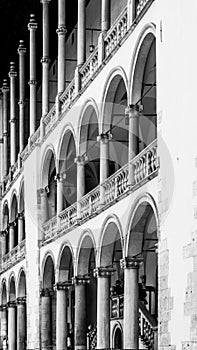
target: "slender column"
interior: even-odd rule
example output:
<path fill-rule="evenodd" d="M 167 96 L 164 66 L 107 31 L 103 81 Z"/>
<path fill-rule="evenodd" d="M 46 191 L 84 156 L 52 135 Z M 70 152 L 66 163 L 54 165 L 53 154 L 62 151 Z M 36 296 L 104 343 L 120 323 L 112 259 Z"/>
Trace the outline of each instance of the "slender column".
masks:
<path fill-rule="evenodd" d="M 94 276 L 97 277 L 97 349 L 101 349 L 110 348 L 110 277 L 114 270 L 113 268 L 109 268 L 101 267 L 94 270 Z"/>
<path fill-rule="evenodd" d="M 140 258 L 126 258 L 121 260 L 121 267 L 124 268 L 124 349 L 139 349 L 139 308 L 138 304 L 139 296 L 138 285 L 138 281 L 139 267 L 143 260 Z"/>
<path fill-rule="evenodd" d="M 4 161 L 3 144 L 3 98 L 1 97 L 3 97 L 0 93 L 0 181 L 1 185 L 3 182 L 4 166 Z"/>
<path fill-rule="evenodd" d="M 106 180 L 109 175 L 109 141 L 111 137 L 111 135 L 105 134 L 101 134 L 97 137 L 97 141 L 100 142 L 100 185 L 101 183 L 100 192 L 100 203 L 103 204 L 104 204 L 105 198 L 104 187 L 103 189 L 102 183 Z"/>
<path fill-rule="evenodd" d="M 45 188 L 41 189 L 40 189 L 41 205 L 41 211 L 42 219 L 42 223 L 46 222 L 48 219 L 48 201 L 47 194 Z"/>
<path fill-rule="evenodd" d="M 85 62 L 86 50 L 86 27 L 85 29 L 86 23 L 86 12 L 85 14 L 86 6 L 86 1 L 84 0 L 78 0 L 78 21 L 77 40 L 77 65 L 80 66 Z"/>
<path fill-rule="evenodd" d="M 15 102 L 16 104 L 15 97 L 15 82 L 17 74 L 15 71 L 15 64 L 14 62 L 10 62 L 10 70 L 9 74 L 10 80 L 10 154 L 11 166 L 13 166 L 15 164 L 16 160 L 16 107 Z"/>
<path fill-rule="evenodd" d="M 42 5 L 43 31 L 43 56 L 41 61 L 42 65 L 42 116 L 48 115 L 47 114 L 49 110 L 49 62 L 50 64 L 49 55 L 49 4 L 50 0 L 41 0 Z"/>
<path fill-rule="evenodd" d="M 30 136 L 35 132 L 36 128 L 36 34 L 37 24 L 35 21 L 35 15 L 31 13 L 30 17 L 30 21 L 28 25 L 28 29 L 30 32 L 30 79 L 29 83 L 30 87 Z"/>
<path fill-rule="evenodd" d="M 102 0 L 101 9 L 102 7 L 101 12 L 101 28 L 102 32 L 105 32 L 109 29 L 110 25 L 110 0 Z"/>
<path fill-rule="evenodd" d="M 20 40 L 18 49 L 19 59 L 19 103 L 18 101 L 19 107 L 19 153 L 21 153 L 24 148 L 24 134 L 25 134 L 24 130 L 24 126 L 25 120 L 24 121 L 25 113 L 25 59 L 26 49 L 24 45 L 24 41 Z"/>
<path fill-rule="evenodd" d="M 63 209 L 63 201 L 64 197 L 63 190 L 64 189 L 63 178 L 62 174 L 57 174 L 56 179 L 57 177 L 57 215 L 60 214 Z"/>
<path fill-rule="evenodd" d="M 24 213 L 22 212 L 23 213 L 18 213 L 18 227 L 19 243 L 24 239 Z"/>
<path fill-rule="evenodd" d="M 56 349 L 59 350 L 66 349 L 67 347 L 67 338 L 68 334 L 67 321 L 67 294 L 70 283 L 64 282 L 66 283 L 58 283 L 55 285 L 56 295 L 57 296 L 56 303 Z"/>
<path fill-rule="evenodd" d="M 77 165 L 77 218 L 79 218 L 81 217 L 80 208 L 80 204 L 79 202 L 81 198 L 85 195 L 85 160 L 86 160 L 84 156 L 78 156 L 75 158 L 75 162 Z"/>
<path fill-rule="evenodd" d="M 3 96 L 3 145 L 4 161 L 3 171 L 4 170 L 3 176 L 5 177 L 8 173 L 8 98 L 9 88 L 7 83 L 7 79 L 4 79 L 3 82 L 2 90 Z"/>
<path fill-rule="evenodd" d="M 25 297 L 19 297 L 17 300 L 17 350 L 25 349 L 26 337 L 26 301 Z"/>
<path fill-rule="evenodd" d="M 138 121 L 140 106 L 136 105 L 130 105 L 125 111 L 126 116 L 129 117 L 129 154 L 128 158 L 129 164 L 129 183 L 130 185 L 134 185 L 135 182 L 134 177 L 134 167 L 132 163 L 132 159 L 137 155 L 138 149 L 138 144 L 137 140 L 138 136 Z"/>
<path fill-rule="evenodd" d="M 62 93 L 64 91 L 65 87 L 65 45 L 66 27 L 66 15 L 65 4 L 65 0 L 58 0 L 58 27 L 57 31 L 58 37 L 58 95 Z"/>
<path fill-rule="evenodd" d="M 16 350 L 16 307 L 15 302 L 9 302 L 8 305 L 8 350 Z"/>
<path fill-rule="evenodd" d="M 132 25 L 133 21 L 135 20 L 136 14 L 136 7 L 137 1 L 135 0 L 129 0 L 127 1 L 128 15 L 128 27 Z"/>
<path fill-rule="evenodd" d="M 89 283 L 89 277 L 85 276 L 77 276 L 73 278 L 73 282 L 75 285 L 75 318 L 74 337 L 75 349 L 86 349 L 87 345 L 87 330 L 86 309 L 86 283 Z"/>
<path fill-rule="evenodd" d="M 7 332 L 8 328 L 7 321 L 7 307 L 5 305 L 1 305 L 0 308 L 0 324 L 1 340 L 1 347 L 2 349 L 2 345 L 3 339 L 7 337 Z"/>
<path fill-rule="evenodd" d="M 10 223 L 9 224 L 9 251 L 11 251 L 14 247 L 14 235 L 15 234 L 14 230 L 15 232 L 14 227 L 14 222 Z"/>
<path fill-rule="evenodd" d="M 6 231 L 1 231 L 0 235 L 1 239 L 1 257 L 3 257 L 6 253 L 6 233 L 7 235 Z"/>
<path fill-rule="evenodd" d="M 48 346 L 51 346 L 51 337 L 52 339 L 51 332 L 51 308 L 50 293 L 48 289 L 43 289 L 41 292 L 41 345 L 42 349 L 46 349 L 50 347 Z"/>

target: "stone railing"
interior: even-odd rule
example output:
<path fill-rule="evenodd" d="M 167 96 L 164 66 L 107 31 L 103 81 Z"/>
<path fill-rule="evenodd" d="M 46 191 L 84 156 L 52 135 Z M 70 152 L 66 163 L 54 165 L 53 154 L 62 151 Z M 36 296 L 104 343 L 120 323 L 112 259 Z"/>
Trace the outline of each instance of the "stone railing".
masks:
<path fill-rule="evenodd" d="M 3 256 L 2 261 L 3 262 L 2 266 L 3 270 L 7 269 L 14 265 L 19 261 L 25 258 L 26 250 L 25 243 L 26 241 L 24 240 L 21 242 L 9 252 L 5 255 Z"/>
<path fill-rule="evenodd" d="M 93 214 L 99 209 L 100 201 L 100 186 L 97 186 L 97 187 L 83 197 L 82 198 L 79 202 L 80 208 L 80 218 L 83 219 L 84 219 Z"/>
<path fill-rule="evenodd" d="M 136 15 L 138 16 L 140 14 L 147 4 L 148 2 L 149 4 L 150 0 L 139 0 L 139 2 L 136 9 Z"/>
<path fill-rule="evenodd" d="M 45 131 L 46 135 L 48 133 L 50 129 L 52 124 L 55 122 L 56 118 L 55 119 L 56 115 L 56 104 L 54 104 L 48 114 L 43 118 L 43 122 L 45 126 Z"/>
<path fill-rule="evenodd" d="M 97 343 L 97 328 L 96 324 L 93 325 L 88 327 L 89 331 L 87 334 L 87 350 L 91 350 L 96 349 Z"/>
<path fill-rule="evenodd" d="M 134 167 L 134 176 L 135 184 L 137 184 L 144 180 L 150 176 L 151 176 L 156 172 L 158 168 L 157 159 L 157 139 L 156 139 L 150 144 L 135 157 L 132 161 L 132 163 Z"/>
<path fill-rule="evenodd" d="M 45 239 L 47 239 L 53 236 L 54 236 L 54 235 L 57 231 L 57 217 L 55 216 L 45 223 L 44 223 L 42 227 L 43 229 Z"/>
<path fill-rule="evenodd" d="M 125 35 L 127 31 L 127 6 L 121 13 L 113 25 L 109 30 L 106 35 L 104 39 L 105 47 L 105 57 L 108 57 L 113 50 L 117 47 L 120 41 Z"/>
<path fill-rule="evenodd" d="M 31 145 L 38 143 L 39 143 L 40 137 L 40 126 L 30 138 L 30 141 Z"/>
<path fill-rule="evenodd" d="M 75 203 L 67 208 L 61 213 L 59 215 L 60 221 L 60 225 L 61 229 L 66 229 L 76 224 L 77 222 L 77 203 Z"/>
<path fill-rule="evenodd" d="M 83 89 L 92 77 L 96 70 L 97 70 L 98 66 L 98 48 L 95 48 L 95 49 L 83 66 L 82 66 L 80 70 L 81 78 L 81 88 Z"/>
<path fill-rule="evenodd" d="M 60 98 L 60 100 L 62 103 L 62 112 L 66 110 L 67 106 L 74 100 L 75 96 L 75 79 L 73 79 L 67 87 L 65 91 L 62 94 Z"/>
<path fill-rule="evenodd" d="M 115 296 L 111 296 L 110 307 L 110 315 L 111 319 L 116 319 L 123 318 L 123 314 L 124 300 L 124 295 L 117 295 Z"/>
<path fill-rule="evenodd" d="M 152 350 L 156 350 L 157 348 L 157 339 L 158 331 L 157 323 L 156 321 L 146 309 L 146 308 L 142 302 L 140 300 L 139 303 L 139 331 L 140 337 L 145 345 L 146 345 L 148 349 Z"/>

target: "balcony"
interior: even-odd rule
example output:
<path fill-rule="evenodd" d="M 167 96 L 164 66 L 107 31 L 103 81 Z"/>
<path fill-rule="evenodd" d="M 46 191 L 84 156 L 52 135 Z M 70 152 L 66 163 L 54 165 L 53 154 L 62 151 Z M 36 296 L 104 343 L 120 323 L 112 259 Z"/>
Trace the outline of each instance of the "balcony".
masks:
<path fill-rule="evenodd" d="M 44 236 L 43 241 L 49 240 L 62 231 L 68 230 L 76 225 L 80 224 L 92 217 L 99 214 L 103 210 L 125 197 L 148 181 L 155 177 L 158 173 L 157 150 L 157 139 L 156 139 L 141 152 L 131 161 L 134 171 L 134 185 L 129 185 L 129 163 L 128 163 L 107 179 L 105 181 L 83 197 L 79 202 L 70 206 L 60 213 L 58 217 L 59 221 L 59 227 L 57 221 L 57 217 L 54 217 L 43 225 L 43 230 Z"/>
<path fill-rule="evenodd" d="M 20 244 L 15 247 L 2 258 L 2 267 L 3 271 L 7 270 L 8 269 L 12 266 L 19 262 L 20 261 L 25 258 L 26 251 L 25 242 L 27 241 L 23 240 Z"/>

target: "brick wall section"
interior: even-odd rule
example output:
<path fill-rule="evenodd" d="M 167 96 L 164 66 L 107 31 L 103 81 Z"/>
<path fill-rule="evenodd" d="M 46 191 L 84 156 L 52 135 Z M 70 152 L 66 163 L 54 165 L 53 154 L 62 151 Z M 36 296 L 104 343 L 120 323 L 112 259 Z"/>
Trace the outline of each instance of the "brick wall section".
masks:
<path fill-rule="evenodd" d="M 171 290 L 168 283 L 169 269 L 169 251 L 167 247 L 167 239 L 161 241 L 159 247 L 159 298 L 158 313 L 159 325 L 158 323 L 159 331 L 159 350 L 176 350 L 176 347 L 173 345 L 171 345 L 171 335 L 169 331 L 169 322 L 171 319 L 171 311 L 173 308 L 173 298 L 171 295 Z"/>

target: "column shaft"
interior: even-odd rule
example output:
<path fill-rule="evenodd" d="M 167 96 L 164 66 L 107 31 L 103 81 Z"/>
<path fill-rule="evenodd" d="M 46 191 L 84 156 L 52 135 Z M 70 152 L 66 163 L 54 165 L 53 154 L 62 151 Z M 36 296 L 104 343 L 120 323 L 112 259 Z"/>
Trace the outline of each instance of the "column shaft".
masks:
<path fill-rule="evenodd" d="M 17 306 L 17 350 L 20 350 L 25 349 L 26 333 L 26 307 L 25 302 L 20 301 Z"/>
<path fill-rule="evenodd" d="M 87 331 L 86 310 L 86 279 L 83 277 L 77 276 L 75 279 L 75 325 L 74 329 L 75 349 L 85 349 L 87 345 Z"/>
<path fill-rule="evenodd" d="M 6 307 L 2 307 L 0 313 L 0 324 L 1 340 L 1 348 L 2 346 L 2 342 L 5 337 L 7 337 L 7 312 Z"/>
<path fill-rule="evenodd" d="M 52 337 L 51 332 L 51 304 L 50 297 L 49 293 L 45 290 L 44 290 L 41 297 L 41 343 L 42 349 L 47 349 L 50 345 L 51 347 L 51 341 Z"/>
<path fill-rule="evenodd" d="M 78 66 L 82 65 L 85 61 L 86 53 L 86 27 L 85 29 L 86 23 L 86 12 L 85 14 L 86 8 L 86 1 L 84 0 L 78 0 L 78 21 L 77 40 L 77 62 Z"/>
<path fill-rule="evenodd" d="M 11 223 L 9 229 L 9 251 L 11 251 L 14 247 L 14 239 L 15 241 L 14 237 L 15 239 L 14 234 L 15 234 L 14 229 L 14 225 L 15 224 Z"/>
<path fill-rule="evenodd" d="M 18 214 L 18 237 L 19 235 L 18 239 L 19 243 L 23 241 L 24 237 L 24 217 L 22 213 Z"/>
<path fill-rule="evenodd" d="M 47 114 L 49 110 L 49 4 L 50 0 L 41 0 L 41 1 L 43 5 L 43 13 L 42 11 L 43 19 L 43 57 L 41 61 L 42 63 L 42 116 L 47 115 Z"/>
<path fill-rule="evenodd" d="M 3 100 L 1 95 L 0 97 L 0 181 L 2 184 L 3 180 L 3 176 L 4 172 L 3 165 L 4 167 L 4 162 L 3 145 Z"/>
<path fill-rule="evenodd" d="M 11 62 L 10 65 L 10 70 L 9 74 L 10 80 L 10 158 L 11 166 L 13 166 L 15 164 L 16 160 L 16 110 L 15 91 L 15 81 L 17 74 L 15 71 L 15 66 L 14 62 Z"/>
<path fill-rule="evenodd" d="M 81 209 L 80 204 L 79 202 L 81 198 L 85 195 L 85 159 L 83 156 L 79 156 L 75 158 L 75 163 L 77 163 L 77 218 L 80 218 L 81 216 Z"/>
<path fill-rule="evenodd" d="M 60 94 L 64 91 L 65 87 L 65 45 L 66 25 L 66 14 L 65 1 L 63 0 L 58 0 L 58 27 L 57 31 L 58 37 L 58 94 Z"/>
<path fill-rule="evenodd" d="M 41 209 L 42 223 L 46 222 L 48 219 L 48 201 L 47 194 L 45 189 L 41 189 L 40 191 L 41 201 Z"/>
<path fill-rule="evenodd" d="M 58 174 L 57 177 L 57 215 L 59 215 L 63 209 L 64 198 L 64 194 L 63 189 L 64 191 L 64 185 L 62 176 Z"/>
<path fill-rule="evenodd" d="M 2 231 L 1 234 L 1 257 L 3 257 L 6 253 L 6 235 L 4 231 Z"/>
<path fill-rule="evenodd" d="M 4 78 L 3 83 L 2 89 L 3 95 L 3 146 L 4 160 L 4 164 L 3 168 L 4 172 L 3 174 L 4 178 L 7 174 L 8 172 L 8 95 L 9 89 L 6 78 L 5 80 Z"/>
<path fill-rule="evenodd" d="M 129 165 L 129 184 L 132 185 L 135 183 L 134 174 L 134 167 L 132 163 L 132 159 L 137 155 L 138 151 L 138 117 L 139 115 L 138 106 L 131 105 L 126 109 L 126 113 L 129 117 L 129 153 L 128 157 Z"/>
<path fill-rule="evenodd" d="M 25 59 L 26 47 L 25 49 L 23 40 L 20 40 L 18 51 L 19 57 L 19 152 L 23 152 L 22 151 L 24 148 L 24 125 L 25 119 L 24 121 L 25 113 Z"/>
<path fill-rule="evenodd" d="M 8 350 L 16 350 L 16 313 L 15 306 L 11 305 L 9 305 L 8 308 Z"/>
<path fill-rule="evenodd" d="M 102 0 L 102 4 L 101 8 L 102 6 L 101 21 L 101 28 L 102 32 L 104 32 L 108 30 L 110 26 L 110 0 Z"/>
<path fill-rule="evenodd" d="M 67 288 L 66 288 L 59 286 L 57 287 L 56 316 L 56 349 L 58 350 L 62 350 L 67 348 L 67 338 L 68 334 L 67 323 Z"/>

